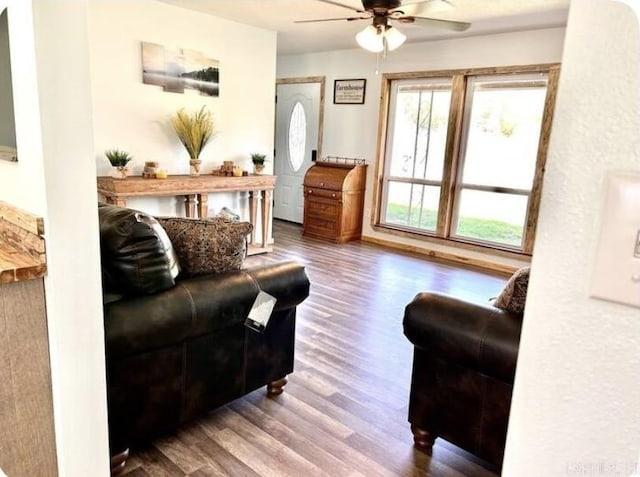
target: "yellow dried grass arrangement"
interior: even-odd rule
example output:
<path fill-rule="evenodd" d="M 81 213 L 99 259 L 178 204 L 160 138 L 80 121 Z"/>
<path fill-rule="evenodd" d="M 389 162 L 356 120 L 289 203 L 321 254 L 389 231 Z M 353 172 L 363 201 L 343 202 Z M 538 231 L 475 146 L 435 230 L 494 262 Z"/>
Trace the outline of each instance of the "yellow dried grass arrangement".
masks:
<path fill-rule="evenodd" d="M 192 114 L 187 113 L 183 108 L 177 111 L 175 115 L 171 118 L 172 125 L 179 139 L 185 147 L 190 155 L 190 159 L 198 159 L 201 151 L 213 136 L 214 130 L 214 125 L 212 113 L 203 106 L 200 110 Z"/>

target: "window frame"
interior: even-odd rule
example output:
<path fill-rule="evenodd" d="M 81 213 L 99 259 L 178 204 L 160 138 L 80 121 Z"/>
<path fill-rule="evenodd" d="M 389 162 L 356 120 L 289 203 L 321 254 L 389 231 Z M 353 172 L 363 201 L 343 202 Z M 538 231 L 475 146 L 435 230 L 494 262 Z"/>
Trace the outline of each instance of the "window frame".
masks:
<path fill-rule="evenodd" d="M 513 257 L 531 256 L 533 249 L 544 173 L 560 69 L 559 63 L 529 65 L 397 73 L 383 74 L 382 80 L 377 152 L 371 221 L 372 228 L 376 231 L 432 242 L 459 246 L 463 248 Z M 539 139 L 534 177 L 524 221 L 522 247 L 518 248 L 493 242 L 485 242 L 472 238 L 453 236 L 456 190 L 460 179 L 462 159 L 463 119 L 466 106 L 467 81 L 470 77 L 527 73 L 539 73 L 546 73 L 548 82 Z M 443 173 L 437 222 L 435 233 L 427 231 L 419 231 L 399 225 L 382 223 L 383 211 L 383 191 L 387 168 L 387 135 L 390 124 L 390 104 L 392 93 L 392 84 L 393 80 L 422 79 L 435 79 L 444 77 L 452 77 L 452 88 Z"/>
<path fill-rule="evenodd" d="M 391 182 L 399 183 L 403 183 L 425 187 L 435 187 L 442 188 L 442 180 L 436 180 L 424 178 L 393 176 L 391 174 L 391 161 L 385 161 L 384 168 L 383 177 L 387 177 L 387 187 L 383 179 L 382 188 L 382 201 L 386 203 L 388 196 L 389 187 Z M 389 103 L 389 112 L 398 107 L 397 102 L 394 103 L 393 94 L 390 94 Z M 442 80 L 450 80 L 451 86 L 447 91 L 451 91 L 453 86 L 453 79 L 450 77 L 437 77 Z M 390 128 L 395 128 L 395 119 L 391 117 L 388 124 Z M 384 152 L 385 156 L 391 153 L 388 143 Z M 436 80 L 433 82 L 443 84 L 443 81 L 438 82 L 436 78 L 428 78 L 426 84 L 431 80 Z M 398 84 L 398 91 L 402 86 L 401 82 L 406 80 L 399 80 Z M 380 209 L 380 219 L 386 214 Z M 429 234 L 435 233 L 424 229 L 424 233 Z M 403 228 L 403 225 L 395 224 L 398 228 Z M 435 89 L 438 89 L 437 84 Z"/>

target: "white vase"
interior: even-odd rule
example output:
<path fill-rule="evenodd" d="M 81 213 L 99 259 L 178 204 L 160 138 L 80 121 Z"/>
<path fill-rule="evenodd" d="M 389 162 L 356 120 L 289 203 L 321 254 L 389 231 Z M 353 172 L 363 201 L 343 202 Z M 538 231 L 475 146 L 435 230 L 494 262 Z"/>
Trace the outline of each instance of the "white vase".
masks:
<path fill-rule="evenodd" d="M 128 168 L 125 166 L 113 166 L 112 168 L 112 172 L 111 176 L 115 179 L 126 179 L 128 175 Z"/>
<path fill-rule="evenodd" d="M 263 171 L 264 171 L 265 165 L 263 164 L 254 164 L 254 174 L 258 175 L 262 175 Z"/>

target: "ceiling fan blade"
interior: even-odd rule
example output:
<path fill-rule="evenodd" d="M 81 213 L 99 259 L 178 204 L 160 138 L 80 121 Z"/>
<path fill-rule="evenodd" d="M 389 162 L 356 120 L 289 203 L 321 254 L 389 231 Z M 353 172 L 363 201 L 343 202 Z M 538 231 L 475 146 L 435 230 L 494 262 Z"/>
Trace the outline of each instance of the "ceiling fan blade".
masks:
<path fill-rule="evenodd" d="M 362 17 L 350 17 L 336 18 L 320 19 L 306 20 L 302 20 L 294 21 L 294 23 L 307 23 L 322 22 L 337 21 L 341 21 L 339 20 L 345 21 L 368 20 L 372 18 L 369 16 L 364 16 Z"/>
<path fill-rule="evenodd" d="M 424 3 L 432 3 L 436 1 L 439 1 L 447 4 L 452 7 L 456 6 L 450 1 L 448 0 L 404 0 L 400 8 L 403 6 L 408 5 L 414 5 Z"/>
<path fill-rule="evenodd" d="M 340 7 L 345 8 L 358 13 L 364 13 L 364 11 L 359 9 L 354 8 L 348 5 L 347 5 L 337 2 L 330 0 L 316 0 L 318 1 Z"/>
<path fill-rule="evenodd" d="M 421 26 L 440 28 L 455 31 L 466 31 L 471 25 L 471 23 L 450 20 L 413 16 L 402 16 L 393 18 L 395 20 L 401 23 L 409 24 L 414 23 Z"/>

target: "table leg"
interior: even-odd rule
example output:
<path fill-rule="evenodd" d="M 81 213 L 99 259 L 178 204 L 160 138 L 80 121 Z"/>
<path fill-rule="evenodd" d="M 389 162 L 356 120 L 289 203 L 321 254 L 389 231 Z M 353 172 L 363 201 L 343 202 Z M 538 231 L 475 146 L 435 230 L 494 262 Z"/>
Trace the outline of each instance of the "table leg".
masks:
<path fill-rule="evenodd" d="M 271 216 L 272 206 L 272 190 L 265 190 L 263 193 L 263 198 L 261 206 L 262 218 L 262 247 L 266 248 L 268 244 L 268 239 L 269 225 Z"/>
<path fill-rule="evenodd" d="M 249 191 L 249 212 L 250 222 L 253 226 L 252 231 L 250 235 L 250 243 L 253 244 L 255 243 L 255 232 L 257 217 L 257 207 L 258 197 L 261 191 Z"/>
<path fill-rule="evenodd" d="M 186 217 L 196 217 L 196 195 L 185 195 L 185 211 Z"/>
<path fill-rule="evenodd" d="M 208 194 L 204 193 L 200 193 L 199 195 L 198 193 L 198 208 L 199 216 L 200 218 L 204 218 L 208 217 Z"/>

